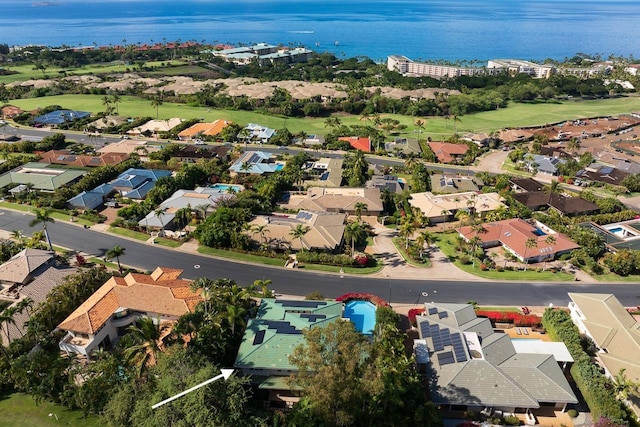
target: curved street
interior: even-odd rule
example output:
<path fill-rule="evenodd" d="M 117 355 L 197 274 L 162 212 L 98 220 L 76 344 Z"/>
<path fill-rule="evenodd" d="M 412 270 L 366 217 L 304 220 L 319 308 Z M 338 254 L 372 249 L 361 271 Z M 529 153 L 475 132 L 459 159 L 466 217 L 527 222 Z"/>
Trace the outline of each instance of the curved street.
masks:
<path fill-rule="evenodd" d="M 170 249 L 84 228 L 74 224 L 57 221 L 47 226 L 53 244 L 100 257 L 109 249 L 118 244 L 127 250 L 122 259 L 123 263 L 142 270 L 152 270 L 159 266 L 163 266 L 184 269 L 183 277 L 190 279 L 206 276 L 212 278 L 230 278 L 245 286 L 257 279 L 270 279 L 277 294 L 305 295 L 314 291 L 320 291 L 327 297 L 335 297 L 348 292 L 371 292 L 394 303 L 414 304 L 427 301 L 462 303 L 472 300 L 484 305 L 517 305 L 545 306 L 550 304 L 566 306 L 569 301 L 567 292 L 586 292 L 613 293 L 626 306 L 640 305 L 640 289 L 636 284 L 626 283 L 613 284 L 572 282 L 542 283 L 483 281 L 454 281 L 439 279 L 429 279 L 429 269 L 424 270 L 424 280 L 398 279 L 384 275 L 370 276 L 345 275 L 310 272 L 243 263 L 196 254 L 191 251 Z M 5 231 L 7 236 L 12 230 L 23 230 L 27 236 L 40 228 L 31 228 L 28 224 L 33 217 L 26 213 L 0 209 L 0 229 Z"/>

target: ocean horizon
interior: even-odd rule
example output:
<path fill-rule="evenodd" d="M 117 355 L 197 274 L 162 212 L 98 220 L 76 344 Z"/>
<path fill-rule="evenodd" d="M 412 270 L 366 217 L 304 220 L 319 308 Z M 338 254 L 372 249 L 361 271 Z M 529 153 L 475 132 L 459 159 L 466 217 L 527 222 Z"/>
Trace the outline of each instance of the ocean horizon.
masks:
<path fill-rule="evenodd" d="M 124 0 L 108 2 L 86 0 L 32 1 L 0 0 L 0 43 L 15 45 L 80 46 L 149 43 L 192 40 L 203 43 L 246 44 L 263 42 L 286 45 L 301 45 L 319 52 L 330 52 L 339 57 L 366 56 L 376 61 L 382 61 L 391 54 L 404 55 L 416 60 L 486 60 L 494 58 L 547 59 L 561 60 L 581 52 L 593 55 L 640 56 L 637 30 L 640 26 L 640 9 L 636 1 L 559 0 L 555 1 L 473 0 L 343 0 L 283 0 L 270 2 L 258 0 L 187 0 L 179 3 L 166 0 Z"/>

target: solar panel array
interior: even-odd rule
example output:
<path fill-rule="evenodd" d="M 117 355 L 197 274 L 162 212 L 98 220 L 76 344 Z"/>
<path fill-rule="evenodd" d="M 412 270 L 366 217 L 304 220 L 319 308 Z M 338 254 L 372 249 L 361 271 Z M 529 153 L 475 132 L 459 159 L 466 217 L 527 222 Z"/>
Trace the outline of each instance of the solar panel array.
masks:
<path fill-rule="evenodd" d="M 313 214 L 309 212 L 307 212 L 301 211 L 297 213 L 296 218 L 297 219 L 309 220 L 312 218 Z"/>
<path fill-rule="evenodd" d="M 455 363 L 455 360 L 452 352 L 451 351 L 447 351 L 447 352 L 440 353 L 437 355 L 438 361 L 438 362 L 441 366 L 444 365 Z"/>
<path fill-rule="evenodd" d="M 448 356 L 442 356 L 446 362 L 440 365 L 457 362 L 464 362 L 468 360 L 465 349 L 465 345 L 460 332 L 451 332 L 449 328 L 442 328 L 437 324 L 431 324 L 427 321 L 422 321 L 419 326 L 422 339 L 423 338 L 431 338 L 432 346 L 431 351 L 436 352 L 442 352 L 446 347 L 450 346 L 453 347 L 453 352 L 449 351 L 441 354 L 449 354 L 451 355 L 451 360 L 450 362 Z M 437 356 L 440 363 L 441 357 L 440 353 Z"/>
<path fill-rule="evenodd" d="M 291 322 L 283 321 L 266 321 L 268 329 L 275 329 L 277 333 L 282 334 L 301 334 L 301 331 L 294 326 L 289 323 Z"/>
<path fill-rule="evenodd" d="M 326 315 L 322 314 L 321 314 L 302 313 L 304 314 L 300 314 L 300 318 L 304 318 L 308 319 L 309 323 L 313 323 L 319 320 L 321 320 L 326 319 Z"/>
<path fill-rule="evenodd" d="M 255 334 L 253 344 L 256 345 L 262 344 L 265 336 L 266 331 L 264 330 L 260 330 Z"/>
<path fill-rule="evenodd" d="M 315 301 L 293 300 L 282 300 L 276 299 L 276 303 L 284 307 L 288 307 L 311 308 L 317 308 L 320 306 L 325 306 L 327 303 L 324 301 Z"/>

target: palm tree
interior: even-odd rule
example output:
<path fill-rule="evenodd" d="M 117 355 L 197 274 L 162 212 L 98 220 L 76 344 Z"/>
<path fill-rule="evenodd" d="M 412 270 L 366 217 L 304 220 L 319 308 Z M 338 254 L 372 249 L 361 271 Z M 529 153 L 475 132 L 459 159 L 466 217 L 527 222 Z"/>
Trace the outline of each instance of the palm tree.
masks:
<path fill-rule="evenodd" d="M 204 219 L 205 221 L 207 212 L 211 205 L 207 203 L 203 204 L 202 204 L 195 206 L 195 208 L 196 212 L 200 214 L 203 221 Z"/>
<path fill-rule="evenodd" d="M 482 242 L 481 238 L 477 235 L 474 236 L 474 237 L 469 240 L 470 250 L 471 248 L 470 254 L 473 263 L 473 267 L 475 267 L 476 251 L 477 247 L 482 244 Z"/>
<path fill-rule="evenodd" d="M 259 295 L 263 298 L 274 298 L 274 291 L 268 288 L 273 282 L 269 279 L 256 279 L 251 287 L 254 294 L 256 294 L 256 290 L 260 289 L 259 290 Z"/>
<path fill-rule="evenodd" d="M 124 255 L 126 250 L 119 245 L 115 245 L 114 247 L 110 249 L 106 252 L 105 257 L 106 260 L 110 260 L 114 258 L 116 258 L 118 266 L 119 272 L 122 273 L 122 268 L 120 262 L 120 257 Z"/>
<path fill-rule="evenodd" d="M 152 108 L 156 108 L 156 119 L 158 119 L 159 115 L 159 106 L 163 105 L 162 92 L 157 92 L 155 96 L 152 98 L 151 103 Z"/>
<path fill-rule="evenodd" d="M 49 208 L 42 209 L 35 209 L 35 218 L 30 221 L 29 226 L 34 227 L 35 225 L 42 224 L 45 237 L 49 247 L 49 250 L 53 252 L 53 248 L 51 242 L 47 229 L 47 223 L 54 223 L 55 221 L 51 216 L 52 210 Z"/>
<path fill-rule="evenodd" d="M 116 110 L 116 114 L 119 114 L 118 108 L 118 104 L 121 102 L 121 98 L 117 93 L 113 93 L 111 97 L 111 101 L 115 106 Z"/>
<path fill-rule="evenodd" d="M 405 249 L 409 248 L 409 241 L 416 229 L 416 227 L 413 218 L 409 215 L 404 218 L 404 220 L 400 226 L 399 231 L 400 236 L 405 239 Z"/>
<path fill-rule="evenodd" d="M 268 226 L 265 224 L 260 225 L 256 224 L 251 227 L 251 231 L 255 234 L 259 234 L 261 239 L 261 241 L 265 241 L 265 235 L 268 230 Z"/>
<path fill-rule="evenodd" d="M 525 271 L 527 271 L 528 261 L 528 254 L 529 250 L 538 246 L 538 241 L 534 238 L 528 238 L 525 242 L 525 254 L 524 258 L 525 264 Z"/>
<path fill-rule="evenodd" d="M 576 137 L 572 137 L 567 143 L 567 149 L 571 151 L 574 154 L 578 151 L 581 146 L 580 140 Z"/>
<path fill-rule="evenodd" d="M 620 396 L 624 399 L 627 400 L 629 396 L 638 396 L 639 394 L 640 385 L 628 379 L 625 374 L 626 368 L 621 368 L 617 374 L 612 378 L 614 389 L 615 394 Z"/>
<path fill-rule="evenodd" d="M 3 310 L 0 314 L 0 324 L 4 324 L 5 332 L 7 339 L 8 344 L 11 342 L 10 336 L 9 325 L 17 326 L 15 320 L 15 316 L 17 313 L 17 308 L 14 306 L 9 306 Z"/>
<path fill-rule="evenodd" d="M 179 209 L 175 212 L 174 221 L 176 221 L 180 229 L 182 229 L 187 225 L 188 225 L 191 220 L 193 215 L 192 210 L 189 206 Z"/>
<path fill-rule="evenodd" d="M 159 221 L 161 225 L 161 235 L 164 236 L 164 229 L 165 225 L 162 218 L 167 210 L 169 208 L 163 207 L 165 208 L 159 208 L 154 211 L 154 215 Z"/>
<path fill-rule="evenodd" d="M 25 236 L 22 230 L 12 230 L 11 235 L 12 238 L 18 240 L 20 244 L 24 244 L 24 240 Z"/>
<path fill-rule="evenodd" d="M 369 206 L 365 203 L 361 202 L 357 202 L 354 206 L 354 212 L 356 216 L 358 223 L 361 223 L 361 216 L 363 211 L 367 211 L 368 207 Z"/>
<path fill-rule="evenodd" d="M 105 113 L 108 114 L 109 114 L 111 109 L 110 105 L 112 102 L 111 98 L 107 96 L 104 96 L 102 99 L 102 103 L 105 107 Z"/>
<path fill-rule="evenodd" d="M 431 246 L 434 242 L 434 238 L 432 234 L 427 231 L 420 232 L 416 239 L 416 243 L 420 249 L 420 258 L 424 257 L 423 256 L 424 249 L 424 245 Z"/>
<path fill-rule="evenodd" d="M 344 238 L 347 240 L 351 240 L 351 255 L 355 254 L 356 248 L 356 242 L 359 242 L 366 238 L 366 232 L 364 228 L 360 223 L 356 222 L 348 222 L 345 227 L 344 232 Z"/>
<path fill-rule="evenodd" d="M 295 228 L 288 233 L 294 238 L 298 238 L 301 248 L 301 252 L 305 251 L 304 250 L 303 242 L 302 238 L 311 230 L 311 227 L 301 224 L 297 224 Z"/>
<path fill-rule="evenodd" d="M 161 340 L 165 327 L 160 324 L 159 318 L 157 324 L 150 318 L 144 317 L 139 319 L 136 323 L 127 328 L 136 344 L 124 350 L 124 354 L 128 362 L 135 361 L 139 366 L 138 377 L 141 377 L 147 367 L 155 364 L 158 354 L 163 351 L 163 344 Z"/>
<path fill-rule="evenodd" d="M 545 238 L 544 242 L 552 247 L 556 242 L 557 241 L 555 237 L 551 235 L 549 235 Z M 546 257 L 545 260 L 543 267 L 543 271 L 546 270 Z"/>

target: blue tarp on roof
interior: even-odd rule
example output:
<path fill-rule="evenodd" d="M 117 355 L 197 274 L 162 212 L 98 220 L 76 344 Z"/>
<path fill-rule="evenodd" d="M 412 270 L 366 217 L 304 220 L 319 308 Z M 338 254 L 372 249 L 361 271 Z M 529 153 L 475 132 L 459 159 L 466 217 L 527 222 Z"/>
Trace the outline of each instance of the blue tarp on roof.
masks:
<path fill-rule="evenodd" d="M 37 124 L 48 125 L 58 125 L 63 123 L 78 120 L 90 116 L 90 112 L 77 111 L 69 110 L 57 110 L 52 112 L 39 116 L 33 119 L 33 122 Z"/>

